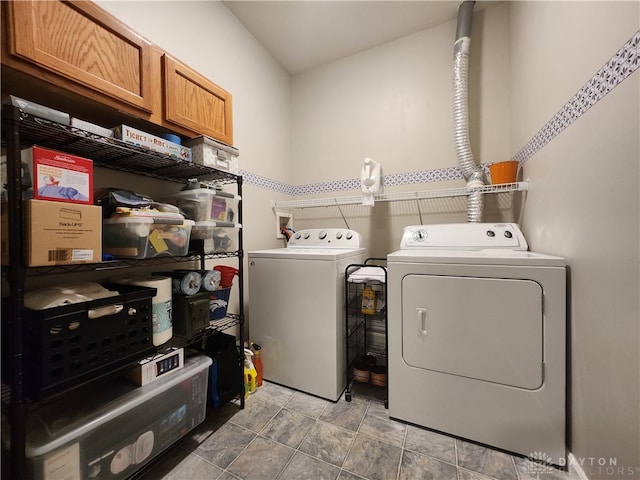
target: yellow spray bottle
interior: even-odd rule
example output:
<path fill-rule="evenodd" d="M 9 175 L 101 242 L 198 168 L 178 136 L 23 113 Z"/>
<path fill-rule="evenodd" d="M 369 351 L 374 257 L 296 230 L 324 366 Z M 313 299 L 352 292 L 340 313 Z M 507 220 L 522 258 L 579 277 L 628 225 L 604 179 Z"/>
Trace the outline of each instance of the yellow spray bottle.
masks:
<path fill-rule="evenodd" d="M 251 358 L 254 354 L 250 349 L 244 347 L 244 375 L 245 397 L 246 399 L 250 393 L 254 393 L 256 390 L 256 384 L 257 372 Z"/>

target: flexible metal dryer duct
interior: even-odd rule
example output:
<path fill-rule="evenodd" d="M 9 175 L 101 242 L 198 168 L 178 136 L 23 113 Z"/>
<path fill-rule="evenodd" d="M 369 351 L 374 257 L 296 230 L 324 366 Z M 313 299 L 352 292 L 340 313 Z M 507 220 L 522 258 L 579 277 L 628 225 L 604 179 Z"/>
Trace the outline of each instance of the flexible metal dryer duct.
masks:
<path fill-rule="evenodd" d="M 468 72 L 471 28 L 474 4 L 473 0 L 466 0 L 459 4 L 456 34 L 456 39 L 454 45 L 454 134 L 456 151 L 461 169 L 464 177 L 467 181 L 467 188 L 470 193 L 468 197 L 467 218 L 469 222 L 482 222 L 484 201 L 483 194 L 477 189 L 485 184 L 485 177 L 481 168 L 475 163 L 469 139 L 468 100 Z"/>

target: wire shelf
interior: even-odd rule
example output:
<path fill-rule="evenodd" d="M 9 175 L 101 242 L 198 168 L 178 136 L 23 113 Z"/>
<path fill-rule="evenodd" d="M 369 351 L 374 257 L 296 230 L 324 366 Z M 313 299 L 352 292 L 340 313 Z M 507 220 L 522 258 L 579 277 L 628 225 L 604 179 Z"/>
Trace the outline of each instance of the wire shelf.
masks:
<path fill-rule="evenodd" d="M 21 141 L 24 146 L 45 145 L 49 148 L 92 159 L 94 166 L 112 169 L 178 183 L 186 183 L 193 178 L 203 182 L 211 181 L 221 184 L 233 183 L 237 181 L 236 175 L 205 166 L 200 164 L 175 158 L 168 155 L 133 145 L 114 138 L 108 138 L 67 125 L 61 124 L 28 114 L 18 109 L 13 117 L 10 105 L 3 105 L 3 119 L 8 125 L 11 121 L 20 126 Z M 3 147 L 6 140 L 3 133 Z"/>
<path fill-rule="evenodd" d="M 478 191 L 482 193 L 489 194 L 505 193 L 517 191 L 528 191 L 528 180 L 511 183 L 491 185 L 485 185 L 481 187 L 470 189 L 464 187 L 448 189 L 443 189 L 414 192 L 403 192 L 375 195 L 374 200 L 378 202 L 411 201 L 429 199 L 467 196 L 473 191 Z M 342 197 L 314 198 L 286 201 L 273 201 L 271 205 L 275 208 L 311 208 L 362 204 L 363 196 L 346 196 Z"/>
<path fill-rule="evenodd" d="M 211 254 L 203 254 L 192 252 L 185 256 L 161 256 L 149 258 L 137 259 L 126 259 L 126 258 L 95 263 L 60 265 L 28 267 L 25 270 L 26 277 L 35 277 L 43 275 L 72 273 L 83 272 L 98 272 L 112 270 L 126 269 L 132 267 L 158 265 L 200 261 L 203 257 L 205 260 L 235 257 L 240 257 L 240 251 L 231 251 Z M 6 269 L 2 269 L 2 277 L 6 276 Z"/>

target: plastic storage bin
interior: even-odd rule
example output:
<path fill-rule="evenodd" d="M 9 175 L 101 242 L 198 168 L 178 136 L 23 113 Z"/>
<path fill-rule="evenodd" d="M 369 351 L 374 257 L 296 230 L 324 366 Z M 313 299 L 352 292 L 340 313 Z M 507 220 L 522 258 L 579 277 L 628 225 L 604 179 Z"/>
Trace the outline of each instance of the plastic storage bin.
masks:
<path fill-rule="evenodd" d="M 204 253 L 215 253 L 234 252 L 238 250 L 238 231 L 241 226 L 240 224 L 229 224 L 220 222 L 205 221 L 201 222 L 196 222 L 192 230 L 191 238 L 204 240 Z"/>
<path fill-rule="evenodd" d="M 230 173 L 238 175 L 239 171 L 239 154 L 238 149 L 205 136 L 199 136 L 193 139 L 182 142 L 191 148 L 193 162 L 198 163 Z"/>
<path fill-rule="evenodd" d="M 30 398 L 37 399 L 96 378 L 128 364 L 155 351 L 152 341 L 153 332 L 152 301 L 157 289 L 130 285 L 102 284 L 109 290 L 120 293 L 115 296 L 40 310 L 24 309 L 25 338 L 24 367 L 24 389 Z"/>
<path fill-rule="evenodd" d="M 103 220 L 103 253 L 126 258 L 150 258 L 162 255 L 184 256 L 188 253 L 191 230 L 195 222 L 191 220 L 182 220 L 178 221 L 161 218 L 145 217 L 133 217 L 116 217 Z"/>
<path fill-rule="evenodd" d="M 123 377 L 79 391 L 72 396 L 45 406 L 27 416 L 25 454 L 30 472 L 29 477 L 38 480 L 57 478 L 76 480 L 96 478 L 113 480 L 127 478 L 204 420 L 206 412 L 209 370 L 212 360 L 204 354 L 185 359 L 183 368 L 166 373 L 153 382 L 141 387 Z"/>
<path fill-rule="evenodd" d="M 218 221 L 232 223 L 238 221 L 238 206 L 240 197 L 235 194 L 204 188 L 181 191 L 170 196 L 163 198 L 164 202 L 180 207 L 189 218 L 197 222 L 208 221 Z"/>

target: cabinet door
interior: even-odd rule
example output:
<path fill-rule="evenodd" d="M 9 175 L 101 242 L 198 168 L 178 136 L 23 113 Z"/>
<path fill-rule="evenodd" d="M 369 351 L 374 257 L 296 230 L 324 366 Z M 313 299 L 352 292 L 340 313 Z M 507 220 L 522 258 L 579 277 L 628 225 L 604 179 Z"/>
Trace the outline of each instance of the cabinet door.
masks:
<path fill-rule="evenodd" d="M 9 52 L 12 54 L 73 81 L 148 112 L 152 110 L 150 44 L 91 2 L 61 1 L 17 1 L 8 3 L 9 23 Z"/>
<path fill-rule="evenodd" d="M 231 94 L 185 65 L 165 54 L 163 58 L 164 80 L 164 110 L 165 120 L 191 130 L 211 137 L 230 145 L 233 145 L 232 122 L 232 99 Z"/>

